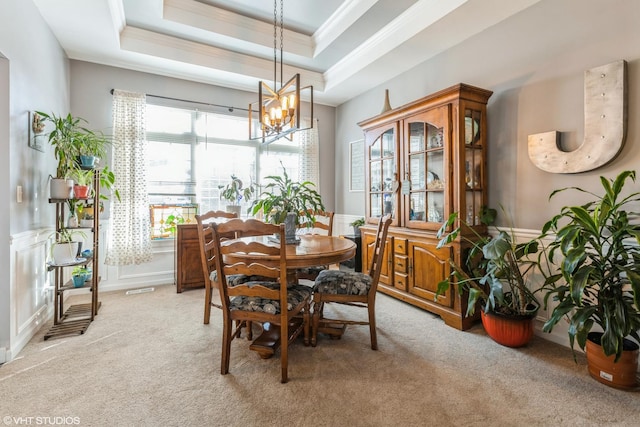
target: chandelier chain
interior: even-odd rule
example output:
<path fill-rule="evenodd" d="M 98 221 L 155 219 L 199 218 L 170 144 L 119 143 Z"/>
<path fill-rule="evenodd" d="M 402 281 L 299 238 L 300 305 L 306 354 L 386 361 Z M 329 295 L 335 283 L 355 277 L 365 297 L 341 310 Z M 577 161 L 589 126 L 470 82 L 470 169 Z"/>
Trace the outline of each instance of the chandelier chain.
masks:
<path fill-rule="evenodd" d="M 285 0 L 281 0 L 280 3 L 280 76 L 281 88 L 284 83 L 283 74 L 283 1 Z"/>
<path fill-rule="evenodd" d="M 274 78 L 274 88 L 276 88 L 277 70 L 277 0 L 274 0 L 274 42 L 273 46 L 274 50 L 274 74 L 273 80 Z"/>

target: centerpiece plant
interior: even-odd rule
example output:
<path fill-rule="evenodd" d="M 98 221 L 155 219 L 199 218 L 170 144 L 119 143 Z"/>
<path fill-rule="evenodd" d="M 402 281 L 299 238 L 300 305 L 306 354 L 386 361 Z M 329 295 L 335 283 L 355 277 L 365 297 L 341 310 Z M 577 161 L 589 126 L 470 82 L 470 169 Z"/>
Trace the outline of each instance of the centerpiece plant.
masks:
<path fill-rule="evenodd" d="M 577 343 L 581 349 L 586 350 L 589 372 L 596 380 L 615 387 L 626 388 L 636 387 L 640 322 L 640 225 L 637 214 L 632 209 L 637 209 L 640 202 L 640 192 L 623 192 L 626 181 L 636 182 L 636 171 L 623 171 L 614 179 L 600 177 L 602 195 L 577 187 L 568 187 L 552 192 L 550 198 L 569 190 L 593 196 L 592 200 L 582 205 L 566 206 L 545 224 L 542 231 L 544 235 L 554 235 L 555 239 L 549 246 L 549 261 L 559 264 L 555 273 L 548 276 L 543 287 L 545 308 L 553 301 L 553 306 L 550 317 L 543 326 L 543 331 L 549 332 L 565 318 L 568 322 L 568 333 L 572 350 Z M 622 366 L 623 359 L 630 366 Z"/>
<path fill-rule="evenodd" d="M 254 200 L 248 211 L 253 215 L 263 212 L 265 221 L 277 224 L 285 223 L 287 237 L 288 241 L 294 239 L 297 226 L 301 223 L 300 217 L 305 218 L 304 223 L 315 224 L 314 212 L 325 210 L 321 195 L 314 189 L 315 185 L 311 181 L 297 182 L 291 179 L 281 162 L 284 174 L 267 176 L 264 180 L 267 182 L 258 198 Z"/>
<path fill-rule="evenodd" d="M 470 226 L 454 211 L 436 234 L 440 240 L 437 247 L 442 248 L 458 240 L 465 249 L 466 255 L 462 266 L 450 258 L 451 275 L 437 285 L 436 297 L 450 290 L 454 283 L 461 298 L 465 298 L 467 303 L 466 316 L 473 316 L 478 305 L 482 308 L 481 318 L 487 332 L 497 343 L 512 347 L 517 347 L 527 344 L 533 335 L 533 320 L 540 306 L 526 279 L 540 267 L 539 251 L 543 247 L 538 239 L 522 242 L 516 242 L 513 230 L 504 230 L 494 225 L 494 236 L 479 234 L 474 227 Z M 498 211 L 484 207 L 481 212 L 480 221 L 486 225 L 493 225 Z M 506 329 L 505 322 L 515 329 L 503 336 L 495 330 L 496 322 L 498 329 Z M 457 227 L 448 232 L 456 223 Z"/>

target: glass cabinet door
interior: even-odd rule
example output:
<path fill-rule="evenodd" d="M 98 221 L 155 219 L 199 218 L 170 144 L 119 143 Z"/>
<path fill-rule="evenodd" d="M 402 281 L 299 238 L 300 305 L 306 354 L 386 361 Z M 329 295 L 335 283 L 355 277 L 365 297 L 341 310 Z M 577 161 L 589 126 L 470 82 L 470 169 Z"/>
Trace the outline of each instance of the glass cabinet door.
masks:
<path fill-rule="evenodd" d="M 464 169 L 464 182 L 465 194 L 464 207 L 465 213 L 461 218 L 469 225 L 480 225 L 480 213 L 483 203 L 484 180 L 483 161 L 483 147 L 481 138 L 482 132 L 481 126 L 482 122 L 481 117 L 481 111 L 467 108 L 464 117 L 464 126 L 462 138 L 464 142 Z"/>
<path fill-rule="evenodd" d="M 446 118 L 448 109 L 444 107 L 432 110 L 409 119 L 405 120 L 405 133 L 407 140 L 406 160 L 403 185 L 403 193 L 408 201 L 408 207 L 405 211 L 405 221 L 409 227 L 429 229 L 438 229 L 449 214 L 449 199 L 447 191 L 448 168 L 446 166 L 448 161 L 449 143 L 448 138 L 449 132 Z"/>
<path fill-rule="evenodd" d="M 398 180 L 397 165 L 398 158 L 397 153 L 397 127 L 393 125 L 380 132 L 372 132 L 367 135 L 368 183 L 367 214 L 368 218 L 378 218 L 388 213 L 392 215 L 394 225 L 398 224 L 396 216 L 398 204 L 399 184 Z"/>

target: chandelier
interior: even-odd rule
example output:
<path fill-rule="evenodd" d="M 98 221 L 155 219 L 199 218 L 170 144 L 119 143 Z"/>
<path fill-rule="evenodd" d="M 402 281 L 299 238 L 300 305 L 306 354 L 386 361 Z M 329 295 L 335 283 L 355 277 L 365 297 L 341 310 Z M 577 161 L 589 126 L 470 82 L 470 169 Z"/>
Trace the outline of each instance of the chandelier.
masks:
<path fill-rule="evenodd" d="M 267 144 L 284 137 L 289 140 L 293 140 L 293 133 L 300 130 L 304 130 L 313 127 L 313 86 L 300 88 L 300 73 L 295 74 L 290 80 L 283 84 L 283 0 L 280 0 L 280 21 L 278 26 L 277 5 L 277 0 L 274 0 L 274 66 L 273 89 L 264 81 L 259 81 L 258 94 L 258 101 L 249 104 L 249 136 L 251 140 L 261 139 L 263 143 Z M 310 113 L 308 127 L 301 128 L 301 92 L 309 97 Z M 280 33 L 280 59 L 279 63 L 280 69 L 280 88 L 276 90 L 277 86 L 278 50 L 278 28 Z"/>

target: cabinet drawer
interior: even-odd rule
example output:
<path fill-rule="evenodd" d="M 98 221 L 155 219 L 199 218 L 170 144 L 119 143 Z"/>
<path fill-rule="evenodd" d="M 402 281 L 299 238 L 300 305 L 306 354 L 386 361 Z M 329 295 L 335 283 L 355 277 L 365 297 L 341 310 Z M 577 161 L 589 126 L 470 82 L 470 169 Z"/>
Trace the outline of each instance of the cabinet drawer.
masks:
<path fill-rule="evenodd" d="M 407 273 L 408 269 L 408 257 L 406 256 L 398 256 L 398 255 L 394 257 L 394 268 L 396 272 L 401 273 Z"/>
<path fill-rule="evenodd" d="M 401 290 L 406 291 L 407 289 L 408 276 L 405 274 L 398 273 L 394 274 L 394 281 L 393 286 L 398 289 Z"/>
<path fill-rule="evenodd" d="M 199 239 L 198 235 L 197 224 L 179 224 L 178 227 L 178 231 L 180 235 L 180 241 L 198 241 Z"/>
<path fill-rule="evenodd" d="M 407 253 L 407 239 L 403 239 L 395 237 L 394 240 L 394 253 L 400 255 L 406 255 Z"/>

